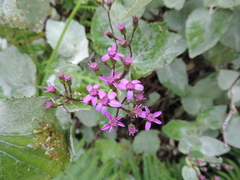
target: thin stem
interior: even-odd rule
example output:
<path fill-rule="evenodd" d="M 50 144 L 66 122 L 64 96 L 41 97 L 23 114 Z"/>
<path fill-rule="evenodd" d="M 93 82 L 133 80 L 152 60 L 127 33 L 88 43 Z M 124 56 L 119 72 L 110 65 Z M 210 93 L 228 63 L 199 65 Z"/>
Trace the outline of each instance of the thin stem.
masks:
<path fill-rule="evenodd" d="M 136 28 L 134 28 L 132 34 L 130 41 L 128 45 L 130 52 L 130 56 L 132 59 L 132 51 L 131 44 L 133 40 L 134 35 L 136 30 Z"/>
<path fill-rule="evenodd" d="M 68 86 L 70 94 L 70 98 L 72 98 L 72 93 L 71 86 Z"/>
<path fill-rule="evenodd" d="M 230 89 L 230 98 L 229 111 L 227 116 L 222 125 L 222 131 L 223 135 L 224 147 L 228 147 L 228 144 L 226 134 L 226 128 L 233 114 L 235 114 L 237 110 L 236 109 L 234 102 L 234 99 L 232 90 L 235 85 L 240 78 L 240 76 L 238 76 L 231 86 Z"/>
<path fill-rule="evenodd" d="M 68 97 L 68 90 L 65 84 L 63 84 L 66 94 L 66 97 Z"/>
<path fill-rule="evenodd" d="M 66 22 L 66 23 L 62 32 L 59 39 L 58 40 L 57 44 L 52 53 L 49 59 L 48 60 L 46 67 L 44 72 L 48 72 L 49 70 L 50 65 L 52 64 L 53 60 L 55 57 L 59 48 L 63 38 L 70 23 L 72 19 L 73 19 L 77 12 L 80 7 L 81 3 L 81 1 L 78 1 L 77 5 L 74 8 Z M 42 81 L 41 85 L 44 85 L 45 83 L 46 82 Z"/>

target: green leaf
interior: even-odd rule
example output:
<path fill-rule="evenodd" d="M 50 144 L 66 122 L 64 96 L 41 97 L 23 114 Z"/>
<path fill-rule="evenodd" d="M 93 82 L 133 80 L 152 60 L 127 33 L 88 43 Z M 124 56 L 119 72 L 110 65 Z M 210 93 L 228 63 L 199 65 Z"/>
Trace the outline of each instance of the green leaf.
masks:
<path fill-rule="evenodd" d="M 167 21 L 169 28 L 175 31 L 176 31 L 182 35 L 185 35 L 185 27 L 186 21 L 189 15 L 195 8 L 202 7 L 202 1 L 190 0 L 188 2 L 187 0 L 184 6 L 181 10 L 177 11 L 178 10 L 170 10 L 165 12 L 164 15 L 164 20 Z"/>
<path fill-rule="evenodd" d="M 82 110 L 78 111 L 75 113 L 76 115 L 82 123 L 86 126 L 91 127 L 96 126 L 98 121 L 98 117 L 97 113 L 99 113 L 94 109 L 96 108 L 93 108 L 89 110 Z"/>
<path fill-rule="evenodd" d="M 72 64 L 77 64 L 89 56 L 88 49 L 88 40 L 87 40 L 84 26 L 83 26 L 76 21 L 72 19 L 67 30 L 64 36 L 60 46 L 58 50 L 58 53 L 69 60 Z M 65 24 L 64 22 L 56 21 L 49 19 L 46 24 L 46 35 L 48 43 L 50 44 L 53 49 L 56 47 L 59 38 L 64 28 Z"/>
<path fill-rule="evenodd" d="M 0 52 L 0 85 L 2 88 L 5 96 L 8 97 L 12 96 L 16 97 L 31 96 L 35 94 L 36 90 L 35 84 L 36 82 L 36 67 L 29 56 L 27 54 L 23 54 L 19 52 L 17 48 L 14 46 L 10 46 L 10 47 Z"/>
<path fill-rule="evenodd" d="M 176 59 L 168 66 L 163 68 L 156 71 L 159 81 L 166 87 L 175 93 L 180 96 L 184 96 L 186 93 L 186 88 L 188 85 L 188 78 L 186 70 L 186 66 L 184 62 L 180 59 Z"/>
<path fill-rule="evenodd" d="M 158 137 L 159 131 L 155 130 L 151 130 L 147 131 L 142 131 L 135 136 L 133 143 L 133 148 L 134 152 L 139 153 L 143 153 L 145 155 L 153 155 L 157 152 L 160 147 L 160 139 Z"/>
<path fill-rule="evenodd" d="M 230 0 L 232 1 L 226 0 L 217 0 L 218 6 L 224 8 L 229 8 L 240 5 L 240 0 Z"/>
<path fill-rule="evenodd" d="M 208 10 L 203 8 L 199 8 L 197 9 L 196 9 L 190 14 L 186 23 L 186 35 L 189 51 L 189 56 L 192 58 L 196 57 L 197 55 L 201 54 L 215 45 L 220 39 L 227 29 L 226 22 L 228 21 L 229 15 L 221 11 L 215 11 L 214 13 L 210 14 Z"/>
<path fill-rule="evenodd" d="M 232 118 L 228 124 L 226 130 L 226 135 L 228 144 L 232 146 L 240 149 L 240 140 L 239 142 L 240 133 L 239 128 L 240 130 L 240 117 L 238 116 L 239 117 Z"/>
<path fill-rule="evenodd" d="M 233 86 L 232 90 L 232 94 L 234 103 L 239 102 L 240 100 L 240 82 L 239 81 Z M 228 97 L 231 98 L 230 91 L 229 89 L 228 93 Z"/>
<path fill-rule="evenodd" d="M 125 13 L 124 17 L 121 19 L 124 19 L 128 17 L 133 16 L 137 13 L 136 12 L 143 8 L 149 3 L 153 0 L 136 0 L 135 4 L 126 12 Z"/>
<path fill-rule="evenodd" d="M 235 80 L 236 80 L 239 75 L 240 74 L 236 71 L 230 70 L 226 70 L 223 69 L 219 70 L 219 73 L 217 77 L 217 81 L 219 86 L 222 90 L 228 90 L 231 86 Z"/>
<path fill-rule="evenodd" d="M 197 122 L 201 124 L 205 124 L 204 125 L 207 130 L 208 128 L 213 130 L 220 129 L 221 129 L 222 126 L 221 126 L 223 122 L 226 117 L 226 113 L 227 107 L 226 105 L 220 105 L 218 106 L 214 106 L 210 108 L 204 110 L 200 113 L 198 115 L 196 121 Z"/>
<path fill-rule="evenodd" d="M 229 147 L 225 147 L 223 142 L 220 141 L 214 138 L 206 136 L 202 136 L 200 139 L 202 143 L 202 145 L 200 150 L 204 155 L 211 156 L 219 156 L 228 152 L 230 149 Z"/>
<path fill-rule="evenodd" d="M 220 41 L 224 45 L 234 49 L 239 52 L 240 50 L 240 33 L 239 29 L 240 29 L 239 19 L 240 7 L 238 7 L 234 9 L 233 16 L 232 14 L 231 20 L 228 26 L 228 30 L 226 32 L 222 37 Z M 240 0 L 239 3 L 240 5 Z M 229 0 L 228 2 L 230 2 Z M 235 1 L 236 3 L 236 0 Z"/>
<path fill-rule="evenodd" d="M 195 171 L 192 167 L 187 167 L 189 166 L 184 165 L 182 169 L 182 175 L 184 180 L 198 180 L 198 179 L 197 175 Z"/>
<path fill-rule="evenodd" d="M 197 126 L 186 121 L 180 120 L 171 120 L 169 123 L 162 127 L 163 131 L 168 137 L 178 141 L 182 139 L 181 138 L 185 137 L 189 135 L 196 135 L 197 133 Z"/>
<path fill-rule="evenodd" d="M 210 98 L 201 97 L 197 97 L 187 96 L 188 97 L 183 97 L 181 100 L 181 102 L 185 111 L 189 114 L 192 115 L 197 115 L 200 111 L 204 109 L 209 108 L 213 105 L 213 100 Z"/>
<path fill-rule="evenodd" d="M 55 109 L 45 109 L 43 108 L 45 100 L 41 97 L 33 97 L 31 98 L 25 98 L 2 100 L 0 102 L 0 122 L 1 126 L 0 131 L 0 149 L 1 169 L 0 176 L 4 179 L 27 179 L 46 180 L 56 176 L 61 172 L 64 171 L 69 162 L 69 157 L 68 146 L 66 138 L 68 131 L 62 129 L 61 125 L 55 117 Z"/>
<path fill-rule="evenodd" d="M 178 10 L 182 9 L 185 2 L 185 0 L 163 0 L 164 3 L 166 7 L 171 8 L 176 8 L 174 9 Z"/>
<path fill-rule="evenodd" d="M 223 45 L 222 44 L 218 42 L 216 45 L 211 48 L 206 52 L 205 51 L 204 56 L 209 62 L 210 60 L 211 65 L 213 65 L 213 66 L 229 62 L 235 59 L 239 56 L 239 53 L 237 52 L 233 49 Z"/>
<path fill-rule="evenodd" d="M 117 159 L 121 157 L 121 148 L 118 143 L 114 140 L 106 139 L 101 139 L 97 141 L 96 142 L 96 149 L 100 150 L 101 161 L 106 162 L 111 159 Z"/>
<path fill-rule="evenodd" d="M 39 32 L 43 29 L 44 25 L 44 21 L 48 14 L 49 8 L 49 1 L 47 0 L 35 1 L 23 0 L 19 1 L 11 0 L 1 0 L 0 7 L 0 20 L 1 24 L 12 27 L 22 29 L 29 28 L 34 31 Z"/>
<path fill-rule="evenodd" d="M 192 151 L 197 150 L 199 150 L 201 146 L 201 142 L 199 138 L 194 136 L 185 136 L 187 137 L 183 137 L 180 141 L 178 147 L 179 151 L 185 154 L 187 154 Z"/>
<path fill-rule="evenodd" d="M 80 102 L 80 100 L 78 101 L 71 101 L 66 104 L 64 104 L 64 106 L 67 110 L 69 112 L 76 112 L 80 110 L 88 110 L 92 107 L 84 103 Z"/>
<path fill-rule="evenodd" d="M 150 107 L 154 105 L 155 104 L 160 101 L 160 99 L 161 95 L 158 93 L 154 91 L 155 92 L 150 93 L 149 96 L 148 100 L 145 104 L 144 102 L 144 105 Z"/>

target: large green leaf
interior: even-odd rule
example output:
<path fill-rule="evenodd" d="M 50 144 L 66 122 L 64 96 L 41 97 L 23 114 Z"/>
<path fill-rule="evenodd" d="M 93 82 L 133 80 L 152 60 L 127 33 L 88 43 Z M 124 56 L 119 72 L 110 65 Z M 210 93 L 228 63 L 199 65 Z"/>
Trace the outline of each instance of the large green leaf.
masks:
<path fill-rule="evenodd" d="M 188 77 L 186 71 L 186 66 L 184 62 L 180 59 L 175 59 L 170 65 L 156 71 L 159 80 L 164 86 L 168 88 L 172 91 L 178 95 L 183 96 L 186 94 L 186 88 L 188 84 Z"/>
<path fill-rule="evenodd" d="M 145 155 L 152 155 L 156 153 L 160 147 L 160 139 L 158 137 L 159 131 L 155 130 L 151 130 L 147 131 L 142 131 L 139 133 L 137 135 L 134 139 L 133 144 L 133 148 L 134 152 L 139 153 L 143 153 Z"/>
<path fill-rule="evenodd" d="M 196 8 L 204 6 L 202 5 L 202 1 L 190 0 L 188 2 L 187 0 L 183 8 L 180 10 L 179 11 L 174 9 L 167 11 L 164 14 L 164 20 L 168 22 L 168 24 L 169 28 L 175 31 L 176 31 L 182 35 L 185 35 L 185 24 L 189 14 Z"/>
<path fill-rule="evenodd" d="M 226 105 L 221 105 L 217 106 L 214 106 L 210 108 L 206 109 L 200 113 L 198 115 L 196 121 L 197 122 L 201 124 L 205 124 L 204 125 L 207 130 L 208 128 L 213 130 L 220 129 L 221 129 L 222 125 L 223 122 L 226 117 L 226 113 L 227 107 Z"/>
<path fill-rule="evenodd" d="M 219 87 L 223 90 L 228 90 L 231 86 L 235 80 L 236 80 L 239 75 L 240 74 L 236 71 L 231 70 L 227 70 L 221 69 L 219 72 L 218 77 L 217 75 L 217 80 Z"/>
<path fill-rule="evenodd" d="M 140 10 L 146 6 L 146 5 L 152 1 L 153 0 L 136 0 L 136 1 L 132 6 L 125 14 L 123 18 L 123 19 L 128 17 L 136 15 L 136 12 Z M 132 1 L 127 1 L 130 2 Z"/>
<path fill-rule="evenodd" d="M 36 82 L 36 66 L 28 55 L 20 53 L 16 47 L 12 46 L 10 46 L 10 47 L 0 52 L 0 85 L 2 88 L 5 96 L 8 97 L 12 96 L 16 97 L 31 96 L 35 94 L 36 90 L 35 84 Z"/>
<path fill-rule="evenodd" d="M 229 147 L 225 147 L 223 142 L 220 141 L 214 138 L 206 136 L 201 137 L 200 139 L 202 143 L 201 149 L 200 150 L 204 155 L 209 156 L 219 156 L 228 152 L 230 149 Z"/>
<path fill-rule="evenodd" d="M 191 167 L 189 167 L 185 165 L 184 167 L 183 165 L 182 171 L 182 175 L 184 180 L 197 180 L 200 178 L 198 178 L 195 170 Z"/>
<path fill-rule="evenodd" d="M 226 135 L 228 144 L 232 146 L 240 149 L 240 140 L 239 142 L 240 133 L 239 128 L 240 130 L 240 117 L 238 116 L 239 117 L 232 118 L 230 122 L 228 124 L 226 130 Z"/>
<path fill-rule="evenodd" d="M 68 28 L 65 34 L 58 50 L 58 53 L 69 60 L 72 64 L 77 64 L 89 56 L 88 49 L 88 40 L 87 40 L 84 26 L 83 26 L 73 19 L 70 23 Z M 46 35 L 48 43 L 53 47 L 51 48 L 55 48 L 66 23 L 58 21 L 51 20 L 49 19 L 46 24 Z"/>
<path fill-rule="evenodd" d="M 196 9 L 190 14 L 186 23 L 186 36 L 189 50 L 189 54 L 191 58 L 193 58 L 200 54 L 204 52 L 215 45 L 220 39 L 225 32 L 226 32 L 227 28 L 226 22 L 227 22 L 229 17 L 228 14 L 221 11 L 215 11 L 214 13 L 210 13 L 207 9 L 203 8 L 200 8 Z"/>
<path fill-rule="evenodd" d="M 43 109 L 45 99 L 41 97 L 34 97 L 32 98 L 25 98 L 1 100 L 0 103 L 0 122 L 1 126 L 0 131 L 0 154 L 1 164 L 0 179 L 7 180 L 7 179 L 30 180 L 34 179 L 37 180 L 49 179 L 56 176 L 61 172 L 64 171 L 69 162 L 69 155 L 67 141 L 67 137 L 68 131 L 63 129 L 55 116 L 55 109 Z"/>
<path fill-rule="evenodd" d="M 224 35 L 222 36 L 221 40 L 220 40 L 223 45 L 224 43 L 224 45 L 232 48 L 239 52 L 240 50 L 240 28 L 239 19 L 240 7 L 236 7 L 234 11 L 229 25 L 228 28 L 228 29 Z M 239 3 L 240 5 L 240 1 L 238 1 Z M 228 2 L 230 2 L 229 0 Z"/>
<path fill-rule="evenodd" d="M 185 0 L 163 0 L 163 1 L 166 7 L 167 6 L 169 8 L 176 8 L 174 9 L 178 10 L 182 9 L 185 2 Z"/>
<path fill-rule="evenodd" d="M 218 6 L 219 6 L 223 8 L 229 8 L 240 5 L 240 0 L 217 0 Z"/>
<path fill-rule="evenodd" d="M 92 127 L 97 125 L 98 119 L 98 112 L 94 109 L 96 108 L 93 108 L 89 110 L 81 110 L 76 112 L 76 115 L 79 119 L 85 126 Z"/>
<path fill-rule="evenodd" d="M 168 137 L 179 141 L 180 139 L 189 135 L 196 135 L 197 133 L 197 126 L 186 121 L 180 120 L 171 120 L 167 125 L 163 126 L 163 131 Z"/>
<path fill-rule="evenodd" d="M 47 17 L 49 8 L 49 1 L 47 0 L 36 1 L 22 0 L 18 1 L 14 0 L 1 0 L 0 3 L 0 23 L 11 27 L 18 28 L 22 29 L 29 28 L 34 31 L 39 32 L 43 29 L 44 25 L 44 19 Z"/>
<path fill-rule="evenodd" d="M 201 142 L 199 138 L 195 136 L 185 136 L 187 137 L 183 137 L 180 141 L 178 147 L 179 151 L 185 154 L 191 153 L 190 152 L 195 150 L 199 150 L 201 146 Z"/>

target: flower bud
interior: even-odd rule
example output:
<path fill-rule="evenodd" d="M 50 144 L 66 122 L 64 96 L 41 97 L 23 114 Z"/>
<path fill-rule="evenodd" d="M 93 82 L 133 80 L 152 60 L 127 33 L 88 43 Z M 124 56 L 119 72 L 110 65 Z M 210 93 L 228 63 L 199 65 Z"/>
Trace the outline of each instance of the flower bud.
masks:
<path fill-rule="evenodd" d="M 127 41 L 124 39 L 120 40 L 119 39 L 119 44 L 124 47 L 127 47 Z"/>
<path fill-rule="evenodd" d="M 44 108 L 47 109 L 57 107 L 57 104 L 56 104 L 51 101 L 46 101 L 45 104 Z"/>
<path fill-rule="evenodd" d="M 106 4 L 110 7 L 112 5 L 113 1 L 114 0 L 107 0 Z"/>
<path fill-rule="evenodd" d="M 102 75 L 102 74 L 99 68 L 97 61 L 93 62 L 89 62 L 89 64 L 88 64 L 91 68 L 96 74 L 97 75 L 99 76 Z"/>
<path fill-rule="evenodd" d="M 124 58 L 123 62 L 125 66 L 130 66 L 132 63 L 132 59 L 129 55 L 129 57 Z"/>
<path fill-rule="evenodd" d="M 122 23 L 118 23 L 118 27 L 117 27 L 121 33 L 121 34 L 125 35 L 126 33 L 126 31 L 124 23 L 120 24 Z"/>
<path fill-rule="evenodd" d="M 135 128 L 135 125 L 131 124 L 128 125 L 129 137 L 130 135 L 134 136 L 134 132 L 135 133 L 139 131 Z"/>
<path fill-rule="evenodd" d="M 65 82 L 64 77 L 64 73 L 63 72 L 59 72 L 58 74 L 58 78 L 59 78 L 61 84 L 64 84 Z"/>
<path fill-rule="evenodd" d="M 138 27 L 138 23 L 139 19 L 135 16 L 132 17 L 133 23 L 133 27 L 136 29 Z"/>
<path fill-rule="evenodd" d="M 106 28 L 106 31 L 105 29 L 103 33 L 110 38 L 113 38 L 114 37 L 112 33 L 108 30 Z"/>
<path fill-rule="evenodd" d="M 64 79 L 68 86 L 71 86 L 72 82 L 71 81 L 71 75 L 66 74 L 65 76 L 64 74 Z"/>

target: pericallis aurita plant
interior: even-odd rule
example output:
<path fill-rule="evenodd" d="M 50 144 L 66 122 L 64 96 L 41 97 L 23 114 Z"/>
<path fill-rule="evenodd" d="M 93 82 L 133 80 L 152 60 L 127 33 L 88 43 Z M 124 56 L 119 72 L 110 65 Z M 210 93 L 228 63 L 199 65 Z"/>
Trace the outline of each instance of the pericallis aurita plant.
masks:
<path fill-rule="evenodd" d="M 72 101 L 80 101 L 84 103 L 95 107 L 95 110 L 106 116 L 108 118 L 109 122 L 100 129 L 103 130 L 108 130 L 109 133 L 113 131 L 117 126 L 125 127 L 127 126 L 129 134 L 133 136 L 138 131 L 134 124 L 134 119 L 139 118 L 145 120 L 145 130 L 147 131 L 152 127 L 152 123 L 161 124 L 162 122 L 156 118 L 161 115 L 161 111 L 151 113 L 148 107 L 143 105 L 142 102 L 145 99 L 144 94 L 144 87 L 139 80 L 130 80 L 126 78 L 126 74 L 127 75 L 132 64 L 132 49 L 131 45 L 134 37 L 134 34 L 138 26 L 139 19 L 137 17 L 133 17 L 133 28 L 129 42 L 127 39 L 126 33 L 127 31 L 124 24 L 119 22 L 117 28 L 121 33 L 123 37 L 121 39 L 116 37 L 114 33 L 111 21 L 109 21 L 111 29 L 111 31 L 107 29 L 102 33 L 110 38 L 114 39 L 116 43 L 112 44 L 107 50 L 108 53 L 102 56 L 101 61 L 103 62 L 108 61 L 111 66 L 111 69 L 108 77 L 103 77 L 97 61 L 88 63 L 91 68 L 99 77 L 103 81 L 102 84 L 89 85 L 85 87 L 88 92 L 86 96 L 80 99 L 74 99 L 72 96 L 71 79 L 71 76 L 62 72 L 58 72 L 58 77 L 60 81 L 63 85 L 65 90 L 65 95 L 61 94 L 56 88 L 56 86 L 49 83 L 49 85 L 44 92 L 49 92 L 61 97 L 65 97 L 67 100 L 61 104 L 57 104 L 51 101 L 45 102 L 45 108 L 50 108 L 63 105 Z M 129 117 L 129 123 L 128 125 L 122 123 L 121 120 L 123 116 L 118 116 L 120 110 L 126 112 Z M 102 7 L 108 12 L 110 11 L 112 0 L 108 0 L 107 2 L 102 2 Z M 118 45 L 129 49 L 130 54 L 129 55 L 118 52 Z M 116 62 L 121 62 L 124 68 L 123 72 L 116 73 Z M 110 90 L 109 92 L 102 90 L 97 89 L 101 86 L 109 86 Z M 121 102 L 119 96 L 121 91 L 126 91 L 126 98 L 125 96 Z M 109 109 L 112 108 L 117 108 L 116 115 L 110 114 Z M 110 13 L 107 13 L 109 18 L 110 20 Z"/>

